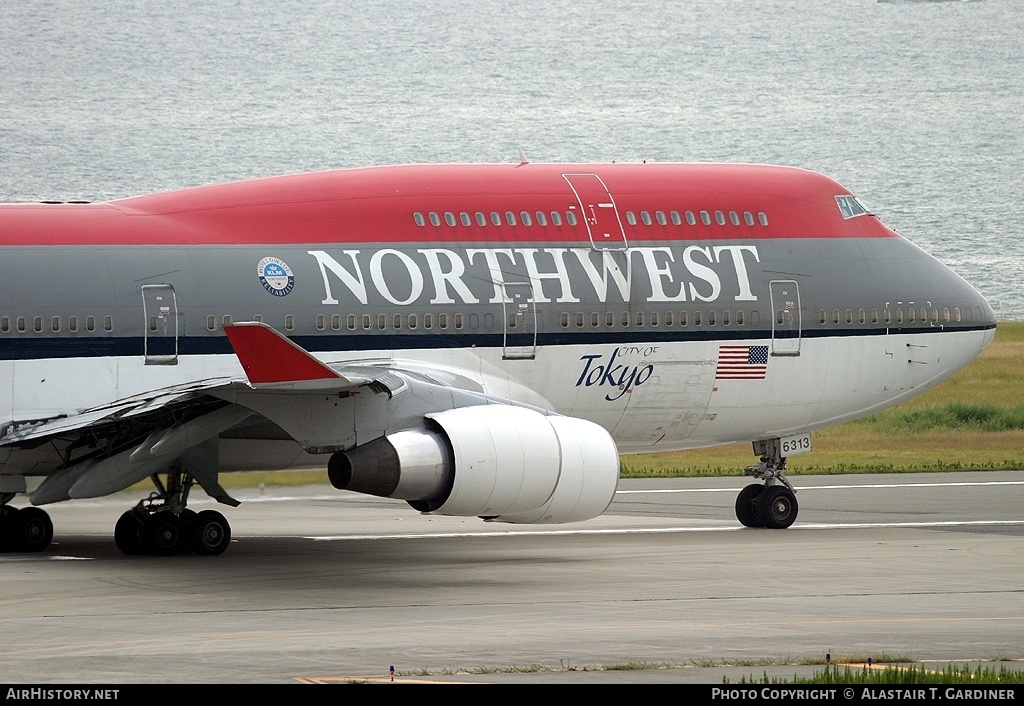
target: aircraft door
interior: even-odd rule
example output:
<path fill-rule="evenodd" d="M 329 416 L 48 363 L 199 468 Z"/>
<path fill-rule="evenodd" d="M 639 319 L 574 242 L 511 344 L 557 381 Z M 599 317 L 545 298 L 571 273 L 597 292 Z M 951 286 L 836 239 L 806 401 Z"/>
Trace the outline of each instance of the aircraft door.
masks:
<path fill-rule="evenodd" d="M 595 174 L 584 173 L 580 174 L 562 174 L 575 194 L 581 209 L 582 218 L 587 228 L 592 247 L 597 250 L 624 250 L 627 246 L 624 230 L 613 198 L 602 180 Z"/>
<path fill-rule="evenodd" d="M 772 356 L 799 356 L 800 350 L 802 325 L 800 299 L 797 281 L 792 280 L 773 280 L 769 282 L 770 288 L 772 311 Z"/>
<path fill-rule="evenodd" d="M 506 282 L 501 285 L 505 294 L 503 305 L 504 323 L 504 342 L 503 359 L 534 359 L 536 352 L 537 324 L 536 305 L 533 299 L 533 289 L 531 283 L 521 282 Z"/>
<path fill-rule="evenodd" d="M 154 284 L 141 286 L 144 314 L 144 356 L 146 365 L 176 365 L 178 349 L 178 312 L 175 291 L 170 284 Z"/>

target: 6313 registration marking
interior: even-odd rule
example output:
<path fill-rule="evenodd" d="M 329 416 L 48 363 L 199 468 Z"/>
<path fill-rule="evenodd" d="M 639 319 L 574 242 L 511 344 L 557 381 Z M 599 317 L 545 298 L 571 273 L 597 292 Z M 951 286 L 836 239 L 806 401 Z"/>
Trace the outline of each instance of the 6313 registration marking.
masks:
<path fill-rule="evenodd" d="M 786 457 L 813 450 L 812 449 L 810 432 L 786 437 L 780 438 L 780 442 L 781 456 Z"/>

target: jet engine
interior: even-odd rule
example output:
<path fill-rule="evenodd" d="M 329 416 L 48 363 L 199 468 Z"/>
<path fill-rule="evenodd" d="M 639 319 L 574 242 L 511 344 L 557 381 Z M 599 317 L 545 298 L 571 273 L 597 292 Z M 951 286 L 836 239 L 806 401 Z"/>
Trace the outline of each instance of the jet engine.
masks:
<path fill-rule="evenodd" d="M 586 420 L 546 414 L 510 405 L 479 405 L 425 415 L 425 428 L 396 432 L 332 456 L 328 465 L 330 481 L 336 488 L 407 501 L 415 509 L 425 513 L 456 516 L 478 516 L 487 520 L 516 523 L 560 523 L 586 520 L 600 515 L 613 499 L 619 476 L 619 459 L 616 445 L 606 430 Z"/>

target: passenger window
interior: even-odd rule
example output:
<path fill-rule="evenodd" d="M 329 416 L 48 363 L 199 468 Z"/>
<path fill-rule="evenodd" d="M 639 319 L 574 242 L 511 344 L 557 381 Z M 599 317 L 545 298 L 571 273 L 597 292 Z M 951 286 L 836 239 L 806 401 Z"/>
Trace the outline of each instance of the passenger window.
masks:
<path fill-rule="evenodd" d="M 562 222 L 561 216 L 560 212 L 556 211 L 552 211 L 550 215 L 551 215 L 551 223 L 555 226 L 561 226 Z"/>
<path fill-rule="evenodd" d="M 456 226 L 456 218 L 454 212 L 445 212 L 444 217 L 446 222 L 448 226 Z"/>
<path fill-rule="evenodd" d="M 35 316 L 34 319 L 34 332 L 41 333 L 43 329 L 43 316 Z"/>
<path fill-rule="evenodd" d="M 207 321 L 206 326 L 209 331 L 214 331 L 216 328 L 216 317 L 213 315 L 207 315 Z M 89 330 L 92 331 L 91 327 Z"/>
<path fill-rule="evenodd" d="M 711 221 L 710 214 L 706 211 L 700 211 L 700 216 L 701 222 L 705 225 L 710 225 Z"/>
<path fill-rule="evenodd" d="M 724 225 L 726 221 L 724 213 L 719 210 L 715 210 L 715 216 L 716 222 L 720 225 Z"/>
<path fill-rule="evenodd" d="M 763 226 L 768 226 L 768 218 L 765 212 L 758 212 L 758 219 L 759 223 Z"/>
<path fill-rule="evenodd" d="M 418 212 L 414 212 L 414 222 L 419 226 L 425 226 L 425 219 L 422 213 Z"/>
<path fill-rule="evenodd" d="M 498 212 L 491 212 L 490 216 L 491 218 L 491 223 L 496 226 L 502 225 L 501 217 Z"/>
<path fill-rule="evenodd" d="M 541 211 L 537 211 L 535 215 L 536 215 L 536 221 L 538 225 L 542 227 L 547 225 L 547 220 L 545 212 Z"/>
<path fill-rule="evenodd" d="M 467 226 L 467 227 L 472 225 L 472 219 L 469 213 L 465 212 L 460 212 L 460 220 L 463 226 Z"/>
<path fill-rule="evenodd" d="M 322 331 L 326 329 L 326 315 L 321 314 L 316 315 L 315 323 L 317 330 Z"/>
<path fill-rule="evenodd" d="M 484 213 L 479 211 L 475 213 L 477 225 L 482 226 L 486 226 L 487 222 L 486 217 Z"/>
<path fill-rule="evenodd" d="M 516 226 L 516 217 L 514 213 L 508 210 L 505 214 L 506 221 L 509 226 Z"/>
<path fill-rule="evenodd" d="M 730 221 L 733 225 L 740 225 L 740 221 L 738 213 L 735 211 L 731 211 L 729 215 Z"/>
<path fill-rule="evenodd" d="M 685 212 L 685 217 L 687 224 L 692 225 L 696 225 L 696 218 L 693 212 L 689 210 Z"/>
<path fill-rule="evenodd" d="M 104 317 L 104 330 L 108 332 L 113 332 L 114 328 L 114 324 L 113 317 L 109 315 Z"/>
<path fill-rule="evenodd" d="M 430 212 L 429 217 L 430 221 L 433 226 L 440 226 L 440 219 L 439 215 L 435 212 Z"/>
<path fill-rule="evenodd" d="M 293 331 L 295 327 L 295 316 L 290 314 L 285 316 L 285 329 L 289 331 Z"/>
<path fill-rule="evenodd" d="M 646 211 L 641 211 L 641 218 L 642 222 L 646 225 L 652 225 L 652 220 L 651 216 L 649 212 L 645 210 Z"/>
<path fill-rule="evenodd" d="M 577 225 L 577 219 L 575 213 L 569 210 L 566 214 L 566 223 L 571 226 Z"/>
<path fill-rule="evenodd" d="M 626 217 L 627 223 L 632 226 L 634 226 L 638 223 L 635 214 L 631 211 L 626 211 Z"/>
<path fill-rule="evenodd" d="M 532 221 L 530 213 L 523 210 L 520 214 L 520 222 L 525 226 L 532 226 Z"/>
<path fill-rule="evenodd" d="M 752 213 L 747 210 L 744 214 L 744 222 L 749 226 L 754 226 L 754 217 Z"/>
<path fill-rule="evenodd" d="M 671 219 L 673 224 L 678 226 L 682 224 L 682 220 L 680 215 L 678 211 L 673 210 L 670 214 Z"/>

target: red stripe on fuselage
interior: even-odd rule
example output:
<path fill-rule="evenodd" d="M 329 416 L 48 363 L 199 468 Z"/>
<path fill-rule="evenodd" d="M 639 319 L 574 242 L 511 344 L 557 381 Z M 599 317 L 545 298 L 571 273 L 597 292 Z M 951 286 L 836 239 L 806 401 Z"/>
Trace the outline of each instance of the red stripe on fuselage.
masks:
<path fill-rule="evenodd" d="M 608 188 L 625 231 L 625 242 L 899 237 L 872 215 L 843 219 L 834 197 L 850 192 L 830 178 L 806 170 L 763 165 L 681 164 L 531 164 L 523 165 L 418 165 L 349 169 L 275 177 L 199 187 L 93 204 L 0 204 L 0 243 L 10 245 L 144 245 L 376 243 L 549 243 L 591 245 L 582 209 L 563 174 L 596 174 Z M 718 223 L 628 225 L 625 212 L 720 212 L 728 217 L 725 226 Z M 520 212 L 571 212 L 578 213 L 577 225 L 521 225 Z M 733 225 L 728 219 L 730 213 L 766 213 L 769 225 Z M 471 226 L 446 224 L 444 213 L 474 215 Z M 413 214 L 439 214 L 442 225 L 415 225 Z M 476 224 L 475 213 L 487 214 L 487 225 Z M 515 213 L 516 226 L 505 223 L 505 212 Z M 502 226 L 489 221 L 492 211 L 501 215 Z"/>

